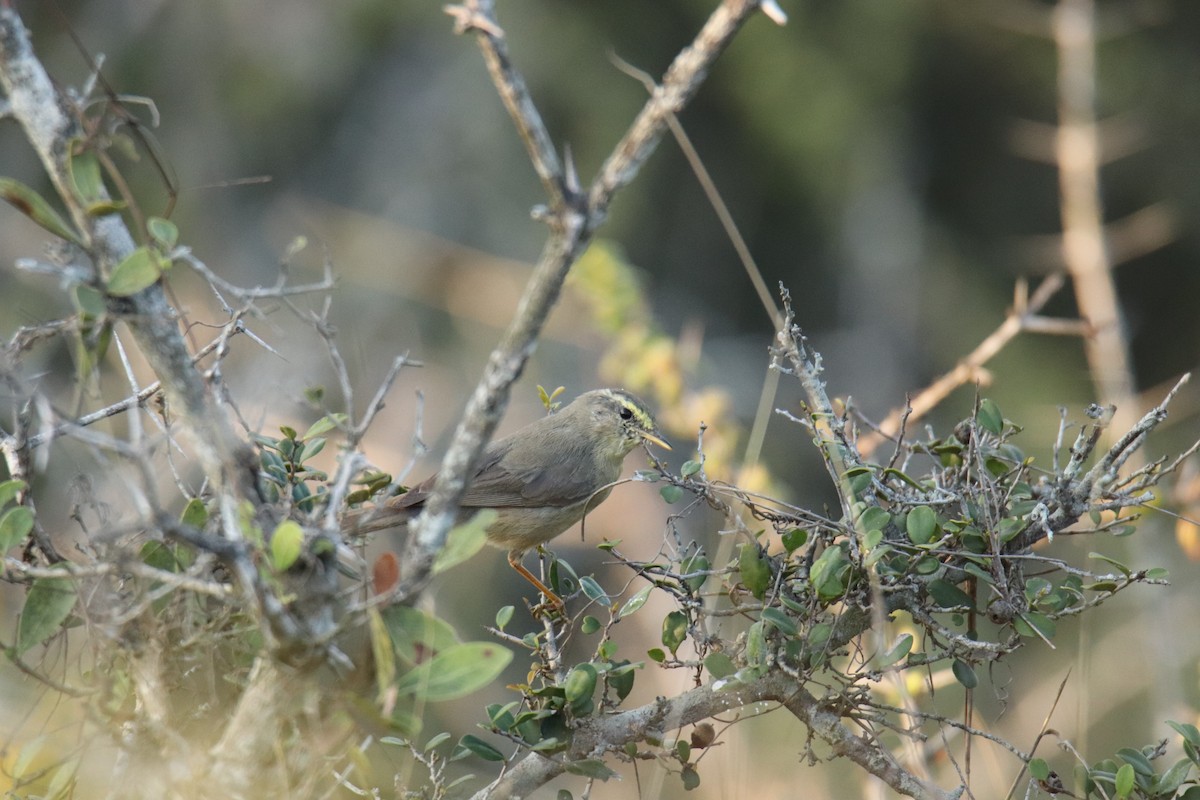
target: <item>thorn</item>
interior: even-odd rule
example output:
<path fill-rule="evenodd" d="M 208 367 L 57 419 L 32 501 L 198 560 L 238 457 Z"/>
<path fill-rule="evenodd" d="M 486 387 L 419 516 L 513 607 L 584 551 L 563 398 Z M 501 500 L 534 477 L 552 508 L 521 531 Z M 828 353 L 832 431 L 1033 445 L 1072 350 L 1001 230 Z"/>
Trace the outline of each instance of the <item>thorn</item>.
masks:
<path fill-rule="evenodd" d="M 783 11 L 775 0 L 761 0 L 760 4 L 760 8 L 765 15 L 772 21 L 778 25 L 782 26 L 787 23 L 787 14 Z"/>
<path fill-rule="evenodd" d="M 564 186 L 567 193 L 570 197 L 575 197 L 579 195 L 581 191 L 578 173 L 569 144 L 564 146 L 563 161 L 564 159 Z"/>
<path fill-rule="evenodd" d="M 504 31 L 493 21 L 487 16 L 463 5 L 450 4 L 443 6 L 443 11 L 454 19 L 454 32 L 459 35 L 475 30 L 497 39 L 504 38 Z"/>

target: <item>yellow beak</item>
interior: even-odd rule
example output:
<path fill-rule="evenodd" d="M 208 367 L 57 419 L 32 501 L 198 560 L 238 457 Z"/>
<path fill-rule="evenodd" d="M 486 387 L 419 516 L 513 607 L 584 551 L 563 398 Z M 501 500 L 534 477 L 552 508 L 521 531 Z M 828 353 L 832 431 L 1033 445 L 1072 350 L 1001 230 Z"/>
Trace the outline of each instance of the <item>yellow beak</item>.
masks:
<path fill-rule="evenodd" d="M 657 445 L 669 451 L 673 449 L 664 439 L 657 435 L 645 432 L 641 432 L 641 435 L 644 440 Z"/>

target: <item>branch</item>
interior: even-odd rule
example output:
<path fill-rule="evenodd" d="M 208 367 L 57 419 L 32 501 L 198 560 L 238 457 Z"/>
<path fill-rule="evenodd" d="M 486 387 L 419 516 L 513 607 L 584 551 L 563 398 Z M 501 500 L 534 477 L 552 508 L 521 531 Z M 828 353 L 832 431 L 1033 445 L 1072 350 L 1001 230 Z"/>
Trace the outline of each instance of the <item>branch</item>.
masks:
<path fill-rule="evenodd" d="M 551 758 L 535 753 L 526 756 L 490 785 L 475 794 L 473 800 L 526 796 L 564 772 L 571 761 L 622 751 L 624 744 L 644 741 L 648 738 L 665 738 L 666 732 L 759 702 L 774 701 L 782 704 L 839 754 L 851 759 L 901 793 L 923 800 L 953 800 L 961 795 L 962 789 L 945 791 L 922 784 L 887 756 L 884 750 L 868 739 L 858 738 L 842 724 L 837 713 L 826 708 L 791 677 L 776 670 L 750 683 L 716 691 L 711 684 L 694 688 L 670 699 L 662 698 L 640 707 L 601 717 L 590 717 L 580 721 L 575 730 L 569 750 L 561 758 Z"/>
<path fill-rule="evenodd" d="M 70 112 L 75 103 L 58 90 L 33 51 L 28 32 L 14 9 L 0 6 L 0 84 L 6 93 L 13 116 L 18 120 L 85 242 L 98 273 L 95 279 L 99 286 L 112 268 L 135 250 L 135 241 L 117 212 L 94 216 L 78 196 L 70 172 L 71 146 L 85 135 L 80 123 Z M 110 311 L 126 319 L 141 350 L 160 381 L 175 416 L 192 433 L 193 445 L 204 471 L 215 486 L 226 487 L 242 497 L 256 497 L 255 460 L 251 450 L 240 441 L 216 405 L 195 367 L 176 323 L 176 315 L 166 299 L 160 282 L 129 298 L 109 298 Z M 101 186 L 96 201 L 109 199 Z"/>
<path fill-rule="evenodd" d="M 510 391 L 536 347 L 544 322 L 559 296 L 565 278 L 604 219 L 614 193 L 631 181 L 664 135 L 670 116 L 679 112 L 694 95 L 711 65 L 758 4 L 757 0 L 726 0 L 715 10 L 692 44 L 678 55 L 662 81 L 604 165 L 586 198 L 579 192 L 571 165 L 563 173 L 541 118 L 505 48 L 503 31 L 494 18 L 491 0 L 471 0 L 447 9 L 458 21 L 457 30 L 475 30 L 497 88 L 529 150 L 533 164 L 549 193 L 549 236 L 510 326 L 492 353 L 454 435 L 423 513 L 410 524 L 410 535 L 403 560 L 404 572 L 390 599 L 404 603 L 427 584 L 435 555 L 439 552 L 453 523 L 469 477 L 504 413 Z"/>
<path fill-rule="evenodd" d="M 858 444 L 862 457 L 867 458 L 885 440 L 896 435 L 904 425 L 920 420 L 957 388 L 971 381 L 978 381 L 984 365 L 1000 352 L 1014 337 L 1023 332 L 1034 332 L 1073 335 L 1080 335 L 1086 333 L 1075 320 L 1055 320 L 1039 316 L 1039 312 L 1064 284 L 1063 275 L 1055 274 L 1047 277 L 1029 297 L 1023 281 L 1016 287 L 1014 304 L 1003 322 L 970 353 L 959 361 L 954 368 L 937 379 L 902 408 L 894 409 L 878 426 L 878 431 L 860 438 Z"/>

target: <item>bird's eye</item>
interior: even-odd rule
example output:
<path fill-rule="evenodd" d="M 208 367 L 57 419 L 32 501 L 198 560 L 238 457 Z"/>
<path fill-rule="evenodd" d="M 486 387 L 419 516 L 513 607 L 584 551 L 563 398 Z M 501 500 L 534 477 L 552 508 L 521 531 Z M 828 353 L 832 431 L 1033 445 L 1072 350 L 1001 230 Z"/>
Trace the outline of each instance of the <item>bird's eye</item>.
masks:
<path fill-rule="evenodd" d="M 633 413 L 631 409 L 627 407 L 622 407 L 619 413 L 620 417 L 625 420 L 629 420 L 633 418 Z"/>

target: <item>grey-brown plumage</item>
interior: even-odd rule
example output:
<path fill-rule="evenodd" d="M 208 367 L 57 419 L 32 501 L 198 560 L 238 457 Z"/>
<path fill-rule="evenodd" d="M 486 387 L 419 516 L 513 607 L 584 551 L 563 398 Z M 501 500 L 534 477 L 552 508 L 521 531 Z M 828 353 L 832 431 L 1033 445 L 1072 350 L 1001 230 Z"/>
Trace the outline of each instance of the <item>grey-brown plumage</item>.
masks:
<path fill-rule="evenodd" d="M 645 405 L 632 394 L 615 388 L 585 392 L 568 405 L 489 445 L 460 505 L 463 520 L 479 509 L 494 509 L 498 515 L 486 530 L 489 543 L 509 551 L 509 563 L 544 593 L 556 600 L 546 587 L 519 564 L 523 553 L 561 534 L 607 498 L 614 482 L 619 479 L 625 457 L 644 441 L 668 448 Z M 436 476 L 432 476 L 405 493 L 388 501 L 382 508 L 363 514 L 359 530 L 373 530 L 397 526 L 418 513 L 431 492 Z"/>

